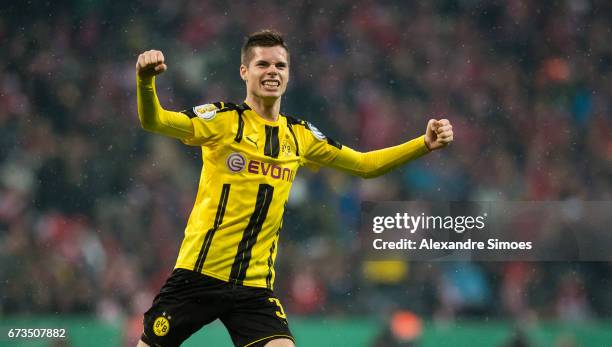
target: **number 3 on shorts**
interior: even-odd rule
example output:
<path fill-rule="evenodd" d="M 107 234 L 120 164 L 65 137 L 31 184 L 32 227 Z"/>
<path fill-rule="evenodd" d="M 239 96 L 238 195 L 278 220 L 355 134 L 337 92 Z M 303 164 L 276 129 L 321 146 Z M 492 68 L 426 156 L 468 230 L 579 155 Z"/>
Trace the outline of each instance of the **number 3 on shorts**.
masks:
<path fill-rule="evenodd" d="M 275 312 L 277 316 L 283 319 L 286 319 L 286 315 L 280 302 L 279 299 L 275 298 L 268 298 L 269 301 L 277 305 L 279 309 L 280 310 Z"/>

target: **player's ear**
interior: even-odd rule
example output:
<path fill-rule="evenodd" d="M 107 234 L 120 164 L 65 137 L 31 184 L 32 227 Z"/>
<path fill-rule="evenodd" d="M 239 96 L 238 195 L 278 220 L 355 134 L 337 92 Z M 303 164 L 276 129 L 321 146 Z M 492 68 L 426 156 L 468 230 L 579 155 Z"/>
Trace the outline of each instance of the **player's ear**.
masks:
<path fill-rule="evenodd" d="M 247 77 L 247 67 L 245 65 L 241 64 L 240 67 L 240 75 L 243 80 L 246 81 Z"/>

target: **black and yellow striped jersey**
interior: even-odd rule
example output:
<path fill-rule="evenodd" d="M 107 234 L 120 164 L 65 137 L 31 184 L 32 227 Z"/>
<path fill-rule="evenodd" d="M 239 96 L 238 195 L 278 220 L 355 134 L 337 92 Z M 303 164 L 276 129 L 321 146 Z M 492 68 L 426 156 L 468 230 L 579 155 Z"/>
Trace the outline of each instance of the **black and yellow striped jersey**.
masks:
<path fill-rule="evenodd" d="M 308 158 L 316 162 L 331 162 L 342 147 L 331 139 L 323 137 L 318 131 L 304 121 L 281 115 L 274 123 L 259 116 L 245 104 L 238 105 L 220 102 L 195 107 L 182 112 L 193 119 L 194 136 L 183 139 L 184 144 L 203 146 L 203 165 L 196 202 L 188 222 L 176 267 L 191 269 L 219 279 L 245 285 L 271 288 L 274 280 L 274 264 L 284 208 L 288 198 L 290 189 L 298 169 Z"/>
<path fill-rule="evenodd" d="M 275 276 L 274 267 L 285 204 L 299 167 L 308 164 L 328 166 L 364 177 L 377 176 L 428 152 L 423 136 L 400 145 L 366 153 L 361 153 L 339 144 L 324 135 L 310 123 L 280 114 L 275 121 L 270 121 L 258 115 L 245 103 L 239 105 L 221 102 L 202 105 L 182 112 L 167 111 L 160 106 L 155 91 L 154 80 L 138 80 L 138 111 L 141 124 L 147 130 L 174 137 L 189 145 L 202 146 L 203 164 L 196 200 L 185 230 L 185 236 L 180 249 L 176 267 L 197 271 L 212 277 L 237 284 L 272 289 Z"/>

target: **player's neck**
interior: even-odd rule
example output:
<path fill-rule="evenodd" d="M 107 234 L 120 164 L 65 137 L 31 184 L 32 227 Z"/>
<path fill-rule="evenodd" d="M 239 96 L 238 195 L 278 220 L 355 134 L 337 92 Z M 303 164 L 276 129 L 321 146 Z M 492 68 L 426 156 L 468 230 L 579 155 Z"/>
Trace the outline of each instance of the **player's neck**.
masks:
<path fill-rule="evenodd" d="M 280 109 L 280 103 L 281 99 L 279 98 L 272 102 L 267 100 L 250 96 L 247 96 L 245 101 L 253 111 L 254 111 L 261 117 L 269 121 L 277 121 L 279 115 Z"/>

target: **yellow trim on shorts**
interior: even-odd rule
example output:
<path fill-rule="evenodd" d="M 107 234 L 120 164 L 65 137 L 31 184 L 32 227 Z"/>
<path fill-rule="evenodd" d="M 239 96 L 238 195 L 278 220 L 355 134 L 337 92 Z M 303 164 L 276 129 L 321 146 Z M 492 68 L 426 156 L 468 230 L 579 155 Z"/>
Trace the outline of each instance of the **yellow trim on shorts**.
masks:
<path fill-rule="evenodd" d="M 243 346 L 244 347 L 252 346 L 254 344 L 258 342 L 265 341 L 263 340 L 270 339 L 282 338 L 286 338 L 290 339 L 295 345 L 295 341 L 293 337 L 288 335 L 274 335 L 266 337 L 265 337 L 251 342 Z"/>

